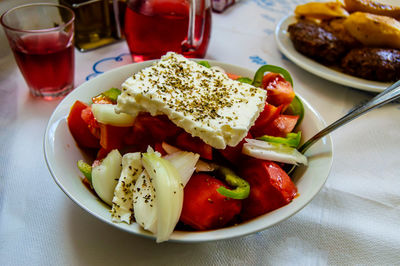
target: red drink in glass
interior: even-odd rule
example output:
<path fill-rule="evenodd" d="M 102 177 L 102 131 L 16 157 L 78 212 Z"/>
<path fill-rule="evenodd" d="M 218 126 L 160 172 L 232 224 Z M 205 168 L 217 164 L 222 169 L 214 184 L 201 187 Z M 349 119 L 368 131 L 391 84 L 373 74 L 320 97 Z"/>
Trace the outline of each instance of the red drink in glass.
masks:
<path fill-rule="evenodd" d="M 65 90 L 71 90 L 74 82 L 74 48 L 72 42 L 67 46 L 69 36 L 62 32 L 50 32 L 45 34 L 24 36 L 12 47 L 16 61 L 31 91 L 34 96 L 40 96 L 53 95 L 50 97 L 57 97 L 58 94 L 62 95 Z"/>
<path fill-rule="evenodd" d="M 196 58 L 200 58 L 204 57 L 208 46 L 210 36 L 211 24 L 211 8 L 209 4 L 207 7 L 204 0 L 203 4 L 204 8 L 200 14 L 196 14 L 195 23 L 194 41 L 198 44 L 196 48 L 186 51 L 182 51 L 182 43 L 187 39 L 189 18 L 190 2 L 183 0 L 132 0 L 128 2 L 125 17 L 125 35 L 130 51 L 135 62 L 159 58 L 169 51 L 180 53 L 187 57 Z"/>
<path fill-rule="evenodd" d="M 72 10 L 67 7 L 50 3 L 35 3 L 18 6 L 11 9 L 4 13 L 0 18 L 0 22 L 4 29 L 18 66 L 23 75 L 32 95 L 48 100 L 57 99 L 63 97 L 74 88 L 74 14 Z"/>

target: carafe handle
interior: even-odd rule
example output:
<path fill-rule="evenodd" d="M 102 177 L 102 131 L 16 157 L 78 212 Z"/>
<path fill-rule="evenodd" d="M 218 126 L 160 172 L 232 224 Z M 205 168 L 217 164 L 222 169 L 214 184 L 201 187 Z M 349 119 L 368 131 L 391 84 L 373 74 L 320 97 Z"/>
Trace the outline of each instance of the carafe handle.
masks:
<path fill-rule="evenodd" d="M 120 13 L 118 0 L 113 0 L 113 11 L 115 20 L 116 30 L 117 37 L 120 38 L 122 37 L 122 31 L 119 18 L 120 17 Z"/>
<path fill-rule="evenodd" d="M 205 5 L 201 5 L 200 1 L 196 0 L 189 0 L 190 2 L 189 16 L 188 23 L 188 31 L 186 39 L 181 43 L 182 51 L 183 53 L 187 52 L 196 51 L 198 47 L 201 43 L 203 39 L 200 39 L 196 41 L 195 35 L 198 30 L 200 30 L 195 27 L 201 26 L 201 35 L 200 33 L 199 36 L 203 36 L 202 32 L 204 29 L 204 24 L 205 20 L 203 19 L 202 24 L 202 25 L 197 24 L 195 19 L 202 19 L 202 17 L 201 16 L 197 18 L 196 14 L 200 11 L 204 12 L 204 10 L 198 10 L 201 9 L 205 9 Z"/>

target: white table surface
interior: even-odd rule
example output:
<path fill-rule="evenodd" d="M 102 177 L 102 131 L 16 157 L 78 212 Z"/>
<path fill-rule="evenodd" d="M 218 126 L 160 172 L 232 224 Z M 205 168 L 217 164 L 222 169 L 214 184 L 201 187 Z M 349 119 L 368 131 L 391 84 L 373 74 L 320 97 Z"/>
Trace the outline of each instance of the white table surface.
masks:
<path fill-rule="evenodd" d="M 151 240 L 128 234 L 98 220 L 74 204 L 56 185 L 47 168 L 43 153 L 43 137 L 47 121 L 59 101 L 49 102 L 35 99 L 29 95 L 27 87 L 16 65 L 2 31 L 0 39 L 0 265 L 396 265 L 400 264 L 400 103 L 389 104 L 357 119 L 332 134 L 334 146 L 334 159 L 330 175 L 324 187 L 311 203 L 293 217 L 267 230 L 253 235 L 229 240 L 198 244 L 156 243 Z M 294 79 L 296 91 L 312 104 L 329 124 L 346 113 L 355 106 L 371 98 L 373 94 L 345 87 L 319 78 L 301 69 L 287 59 L 279 52 L 274 40 L 273 31 L 279 19 L 293 11 L 294 7 L 305 0 L 243 0 L 221 14 L 213 14 L 212 37 L 206 58 L 244 66 L 255 70 L 264 62 L 282 66 L 289 70 Z M 114 58 L 129 51 L 124 41 L 87 53 L 76 52 L 76 85 L 83 83 L 93 72 L 93 67 L 98 61 L 97 70 L 101 72 L 129 62 L 129 56 L 122 56 L 123 61 L 117 62 Z M 1 12 L 12 6 L 28 1 L 11 1 L 1 0 L 0 5 Z"/>

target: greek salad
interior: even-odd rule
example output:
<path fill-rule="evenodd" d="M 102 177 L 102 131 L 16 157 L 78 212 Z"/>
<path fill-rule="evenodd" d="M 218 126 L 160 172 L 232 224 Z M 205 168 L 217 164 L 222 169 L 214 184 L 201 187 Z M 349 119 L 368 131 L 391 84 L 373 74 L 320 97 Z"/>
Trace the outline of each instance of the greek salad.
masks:
<path fill-rule="evenodd" d="M 303 105 L 294 92 L 292 78 L 285 69 L 271 65 L 261 66 L 253 77 L 242 77 L 210 65 L 207 61 L 193 61 L 174 53 L 169 53 L 151 66 L 135 73 L 124 82 L 120 88 L 105 88 L 103 93 L 93 96 L 90 102 L 76 101 L 71 108 L 67 120 L 69 129 L 78 146 L 93 157 L 93 161 L 78 160 L 77 167 L 84 176 L 83 183 L 110 207 L 110 219 L 117 223 L 135 223 L 155 235 L 157 242 L 167 241 L 174 230 L 211 230 L 235 225 L 267 213 L 290 203 L 297 195 L 297 187 L 283 169 L 286 164 L 307 164 L 307 158 L 296 150 L 301 140 L 301 132 L 297 130 L 304 114 Z"/>

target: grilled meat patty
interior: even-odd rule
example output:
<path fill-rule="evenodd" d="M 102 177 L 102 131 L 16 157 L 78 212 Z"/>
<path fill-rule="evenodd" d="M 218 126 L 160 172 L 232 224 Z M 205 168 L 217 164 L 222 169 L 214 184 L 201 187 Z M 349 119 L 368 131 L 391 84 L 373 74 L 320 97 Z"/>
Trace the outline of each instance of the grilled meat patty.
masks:
<path fill-rule="evenodd" d="M 305 55 L 319 62 L 326 64 L 331 64 L 340 63 L 340 60 L 350 49 L 359 45 L 357 41 L 346 32 L 338 27 L 329 23 L 320 25 L 312 21 L 304 20 L 300 20 L 293 24 L 289 25 L 288 30 L 291 40 L 296 50 Z"/>
<path fill-rule="evenodd" d="M 348 74 L 370 80 L 388 82 L 398 80 L 400 79 L 400 51 L 395 49 L 371 48 L 357 48 L 351 50 L 342 60 L 342 64 L 341 64 L 343 71 Z"/>

